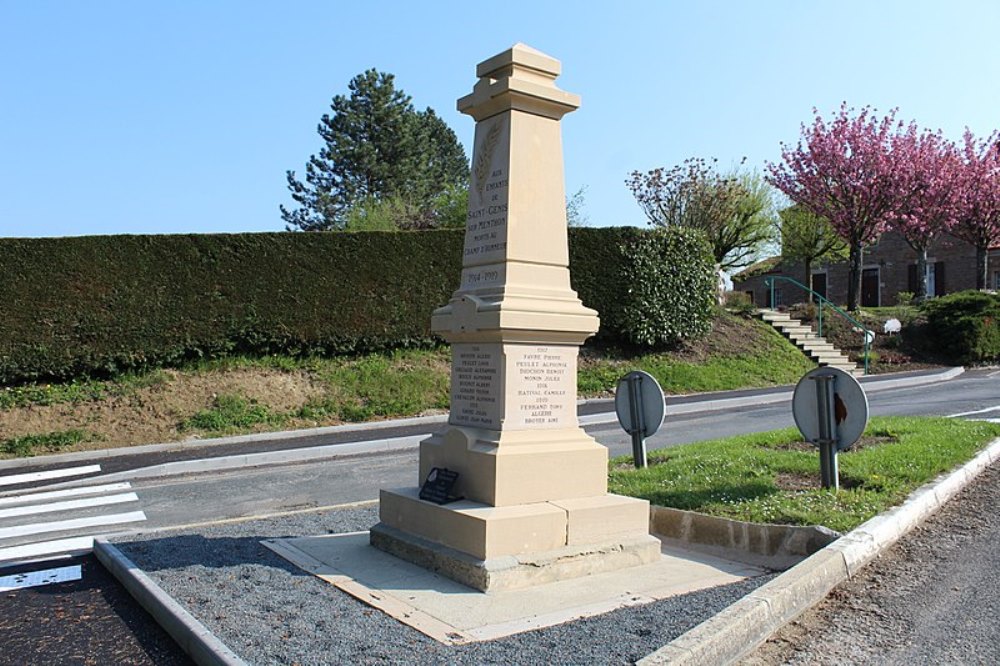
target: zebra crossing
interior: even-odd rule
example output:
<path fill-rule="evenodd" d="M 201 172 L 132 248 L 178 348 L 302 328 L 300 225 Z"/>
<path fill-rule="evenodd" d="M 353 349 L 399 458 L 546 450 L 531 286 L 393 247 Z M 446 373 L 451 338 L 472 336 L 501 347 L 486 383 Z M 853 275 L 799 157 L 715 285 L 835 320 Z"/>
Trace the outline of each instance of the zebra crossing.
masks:
<path fill-rule="evenodd" d="M 85 478 L 101 473 L 101 465 L 86 465 L 75 467 L 0 476 L 0 566 L 28 560 L 90 552 L 95 537 L 107 533 L 111 528 L 146 521 L 144 511 L 137 509 L 139 498 L 128 482 L 102 483 L 96 478 L 93 484 L 86 483 Z M 83 484 L 68 488 L 50 489 L 52 481 L 84 480 Z"/>

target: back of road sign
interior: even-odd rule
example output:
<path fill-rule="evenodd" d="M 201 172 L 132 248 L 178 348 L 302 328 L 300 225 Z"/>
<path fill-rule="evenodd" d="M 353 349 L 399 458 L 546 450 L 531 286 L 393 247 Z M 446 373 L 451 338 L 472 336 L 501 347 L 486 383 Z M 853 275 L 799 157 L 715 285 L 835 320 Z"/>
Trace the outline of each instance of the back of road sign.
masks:
<path fill-rule="evenodd" d="M 794 420 L 805 439 L 819 446 L 821 437 L 820 411 L 818 403 L 816 381 L 827 377 L 832 382 L 832 406 L 833 426 L 831 434 L 836 438 L 836 449 L 842 451 L 851 447 L 861 436 L 867 424 L 869 416 L 869 407 L 866 395 L 858 380 L 850 374 L 837 368 L 821 367 L 808 372 L 798 383 L 794 391 L 792 408 Z"/>
<path fill-rule="evenodd" d="M 656 380 L 650 374 L 640 371 L 633 371 L 621 379 L 616 387 L 615 406 L 619 422 L 627 433 L 633 434 L 637 425 L 641 426 L 640 435 L 644 438 L 652 436 L 661 426 L 664 418 L 665 408 L 664 394 Z M 638 414 L 632 406 L 632 392 L 638 392 Z"/>

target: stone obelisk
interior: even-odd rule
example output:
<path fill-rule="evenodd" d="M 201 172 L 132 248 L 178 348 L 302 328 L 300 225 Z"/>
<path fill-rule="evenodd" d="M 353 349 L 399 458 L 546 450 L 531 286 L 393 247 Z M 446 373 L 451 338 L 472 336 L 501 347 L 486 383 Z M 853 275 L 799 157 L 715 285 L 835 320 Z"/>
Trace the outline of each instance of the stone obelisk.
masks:
<path fill-rule="evenodd" d="M 559 61 L 520 43 L 478 65 L 474 92 L 458 100 L 458 109 L 477 120 L 461 283 L 448 304 L 433 313 L 432 328 L 452 344 L 451 409 L 447 427 L 420 444 L 419 483 L 436 467 L 459 473 L 452 493 L 462 499 L 441 505 L 419 499 L 419 487 L 380 491 L 380 522 L 371 531 L 371 544 L 481 590 L 508 589 L 651 562 L 659 557 L 659 542 L 648 534 L 648 502 L 607 494 L 607 450 L 579 428 L 576 413 L 577 348 L 598 329 L 598 313 L 583 306 L 570 284 L 560 118 L 579 107 L 579 97 L 554 85 L 561 68 Z"/>

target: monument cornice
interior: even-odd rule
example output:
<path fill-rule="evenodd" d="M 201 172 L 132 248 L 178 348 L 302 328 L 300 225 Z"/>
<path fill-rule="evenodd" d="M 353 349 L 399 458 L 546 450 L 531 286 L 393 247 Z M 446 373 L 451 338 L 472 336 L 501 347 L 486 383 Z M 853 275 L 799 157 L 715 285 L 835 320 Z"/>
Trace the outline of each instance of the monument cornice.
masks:
<path fill-rule="evenodd" d="M 559 120 L 566 114 L 580 107 L 581 96 L 558 89 L 553 86 L 529 81 L 506 77 L 486 84 L 477 84 L 474 88 L 474 92 L 458 100 L 457 108 L 460 112 L 472 116 L 477 122 L 507 111 L 514 110 L 541 116 L 555 120 Z"/>

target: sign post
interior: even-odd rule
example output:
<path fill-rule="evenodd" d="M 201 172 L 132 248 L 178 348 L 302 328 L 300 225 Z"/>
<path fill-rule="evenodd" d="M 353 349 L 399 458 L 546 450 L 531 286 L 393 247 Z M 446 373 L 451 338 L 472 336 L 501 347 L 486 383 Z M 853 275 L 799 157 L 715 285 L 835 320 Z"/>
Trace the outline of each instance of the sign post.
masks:
<path fill-rule="evenodd" d="M 838 452 L 848 449 L 860 438 L 868 422 L 869 410 L 867 398 L 862 387 L 854 376 L 838 368 L 822 367 L 809 372 L 798 382 L 793 395 L 793 414 L 795 422 L 804 438 L 818 447 L 820 452 L 821 487 L 839 490 Z"/>
<path fill-rule="evenodd" d="M 616 391 L 615 403 L 617 416 L 624 430 L 631 436 L 634 462 L 636 468 L 645 468 L 647 464 L 645 438 L 652 436 L 663 423 L 665 408 L 664 394 L 655 379 L 647 373 L 640 371 L 633 371 L 619 381 Z"/>

